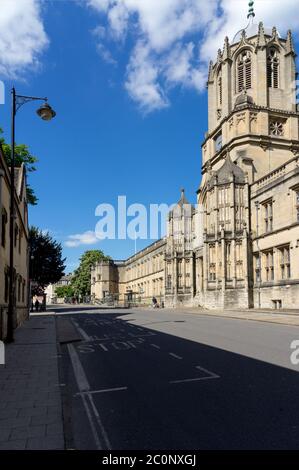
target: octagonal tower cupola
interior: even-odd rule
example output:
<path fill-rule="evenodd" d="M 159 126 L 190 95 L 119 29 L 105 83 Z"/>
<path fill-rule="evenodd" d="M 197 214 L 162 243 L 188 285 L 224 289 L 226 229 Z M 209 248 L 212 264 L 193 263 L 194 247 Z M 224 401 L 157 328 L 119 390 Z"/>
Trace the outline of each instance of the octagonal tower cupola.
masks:
<path fill-rule="evenodd" d="M 296 72 L 295 59 L 295 51 L 290 30 L 285 38 L 281 37 L 276 27 L 270 28 L 266 26 L 262 22 L 256 23 L 253 7 L 253 0 L 249 4 L 248 23 L 246 27 L 237 32 L 231 40 L 227 37 L 225 38 L 223 48 L 218 50 L 216 61 L 210 63 L 208 79 L 209 123 L 209 134 L 234 110 L 235 106 L 242 98 L 238 98 L 246 91 L 247 100 L 257 106 L 294 111 L 296 110 L 295 89 Z"/>

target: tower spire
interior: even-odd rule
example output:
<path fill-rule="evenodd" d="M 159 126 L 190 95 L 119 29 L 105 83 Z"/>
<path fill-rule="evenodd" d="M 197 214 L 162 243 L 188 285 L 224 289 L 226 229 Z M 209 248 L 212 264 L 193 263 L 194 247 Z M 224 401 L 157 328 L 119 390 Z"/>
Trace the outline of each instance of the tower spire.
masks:
<path fill-rule="evenodd" d="M 252 18 L 252 20 L 255 16 L 254 7 L 254 1 L 252 0 L 250 0 L 248 4 L 249 8 L 247 17 L 248 19 Z"/>

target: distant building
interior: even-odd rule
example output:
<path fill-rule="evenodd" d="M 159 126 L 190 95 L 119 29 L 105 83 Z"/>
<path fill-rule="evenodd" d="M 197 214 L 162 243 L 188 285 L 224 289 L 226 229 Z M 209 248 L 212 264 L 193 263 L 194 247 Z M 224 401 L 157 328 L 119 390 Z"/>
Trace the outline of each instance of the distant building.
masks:
<path fill-rule="evenodd" d="M 100 299 L 112 292 L 118 293 L 121 300 L 131 294 L 139 297 L 141 302 L 149 303 L 153 295 L 169 306 L 190 305 L 211 308 L 298 308 L 299 290 L 299 115 L 296 103 L 296 58 L 291 31 L 282 39 L 275 27 L 270 29 L 254 23 L 252 17 L 249 26 L 236 35 L 231 44 L 225 37 L 223 49 L 219 51 L 215 62 L 210 64 L 208 76 L 208 128 L 202 147 L 202 178 L 197 194 L 197 207 L 193 208 L 186 200 L 183 191 L 176 210 L 169 214 L 167 237 L 146 248 L 122 263 L 104 262 L 97 264 L 91 274 L 93 298 Z"/>
<path fill-rule="evenodd" d="M 165 252 L 166 240 L 163 239 L 156 242 L 125 261 L 102 261 L 95 265 L 91 272 L 91 295 L 94 300 L 100 300 L 112 298 L 117 298 L 121 301 L 127 300 L 133 302 L 146 303 L 150 303 L 154 295 L 162 301 L 165 293 L 164 279 L 165 261 Z"/>
<path fill-rule="evenodd" d="M 56 294 L 55 291 L 57 287 L 66 286 L 70 285 L 72 277 L 72 273 L 67 275 L 63 276 L 57 283 L 48 285 L 45 290 L 46 298 L 46 302 L 48 305 L 57 303 L 60 300 L 64 300 L 62 299 L 58 299 Z"/>
<path fill-rule="evenodd" d="M 14 297 L 16 306 L 15 310 L 14 327 L 18 326 L 28 317 L 29 313 L 28 301 L 29 297 L 29 265 L 28 230 L 28 220 L 26 190 L 26 177 L 24 164 L 20 168 L 15 168 L 15 183 L 16 187 L 15 196 L 15 215 L 14 238 L 14 259 L 15 275 L 14 284 L 15 288 Z M 0 232 L 0 339 L 5 339 L 7 330 L 7 314 L 9 299 L 9 252 L 10 248 L 9 227 L 10 195 L 10 172 L 5 161 L 2 149 L 0 144 L 0 213 L 1 217 Z"/>

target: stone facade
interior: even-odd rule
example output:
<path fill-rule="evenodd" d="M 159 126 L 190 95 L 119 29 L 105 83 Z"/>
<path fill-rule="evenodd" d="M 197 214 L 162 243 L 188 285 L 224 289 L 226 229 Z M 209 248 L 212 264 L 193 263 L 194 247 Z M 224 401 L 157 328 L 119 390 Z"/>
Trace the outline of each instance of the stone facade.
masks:
<path fill-rule="evenodd" d="M 161 304 L 164 299 L 165 291 L 165 283 L 164 279 L 165 263 L 164 265 L 166 240 L 162 239 L 154 243 L 148 247 L 125 261 L 103 261 L 97 264 L 93 269 L 91 273 L 91 292 L 93 300 L 113 299 L 117 299 L 123 302 L 150 304 L 153 297 L 156 297 Z"/>
<path fill-rule="evenodd" d="M 231 45 L 226 37 L 223 49 L 219 50 L 216 61 L 210 64 L 208 78 L 208 129 L 202 147 L 202 180 L 198 190 L 196 208 L 188 203 L 183 192 L 177 206 L 169 215 L 167 237 L 119 265 L 112 262 L 106 268 L 105 283 L 111 278 L 111 289 L 123 297 L 129 290 L 140 292 L 141 300 L 148 300 L 154 295 L 153 278 L 149 283 L 146 277 L 159 275 L 154 264 L 155 253 L 159 254 L 161 261 L 159 281 L 163 282 L 161 297 L 167 306 L 190 305 L 211 308 L 250 308 L 254 307 L 295 308 L 299 299 L 299 117 L 296 102 L 296 77 L 295 54 L 291 32 L 284 38 L 280 37 L 275 27 L 271 30 L 251 21 L 250 26 L 236 35 Z M 104 271 L 104 265 L 97 265 L 93 274 L 93 293 L 95 298 L 102 295 L 99 278 Z M 147 275 L 142 267 L 148 263 L 150 267 Z"/>
<path fill-rule="evenodd" d="M 24 165 L 20 168 L 16 168 L 15 173 L 15 182 L 16 186 L 15 201 L 15 233 L 14 254 L 15 276 L 15 290 L 16 316 L 14 319 L 14 328 L 22 323 L 28 317 L 29 311 L 28 305 L 29 291 L 29 278 L 28 267 L 29 263 L 28 238 L 28 220 L 26 194 L 26 178 Z M 10 196 L 10 173 L 3 156 L 2 149 L 0 145 L 0 211 L 1 215 L 0 232 L 0 339 L 6 338 L 9 277 L 9 251 L 10 247 L 9 238 L 9 218 Z"/>

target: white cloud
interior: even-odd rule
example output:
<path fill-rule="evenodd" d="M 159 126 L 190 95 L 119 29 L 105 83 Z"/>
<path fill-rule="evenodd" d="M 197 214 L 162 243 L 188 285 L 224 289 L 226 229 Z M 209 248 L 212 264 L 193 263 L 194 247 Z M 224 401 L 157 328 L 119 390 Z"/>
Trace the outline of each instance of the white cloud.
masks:
<path fill-rule="evenodd" d="M 109 49 L 103 44 L 103 40 L 105 37 L 107 33 L 106 28 L 101 25 L 99 25 L 91 31 L 93 35 L 97 40 L 96 48 L 99 55 L 103 60 L 105 62 L 112 65 L 116 65 L 117 63 L 115 59 L 113 57 Z"/>
<path fill-rule="evenodd" d="M 129 17 L 129 12 L 125 5 L 121 2 L 117 2 L 119 3 L 114 4 L 110 10 L 108 14 L 110 26 L 114 36 L 117 39 L 123 39 L 126 33 L 127 26 Z"/>
<path fill-rule="evenodd" d="M 177 86 L 193 88 L 199 91 L 204 89 L 209 59 L 214 59 L 218 48 L 222 48 L 225 35 L 233 37 L 235 33 L 247 24 L 248 0 L 88 0 L 88 5 L 94 8 L 106 22 L 106 40 L 123 40 L 129 33 L 134 42 L 127 69 L 125 87 L 131 98 L 137 102 L 143 111 L 148 112 L 169 106 L 168 89 Z M 296 31 L 299 27 L 299 15 L 297 15 L 298 0 L 285 0 L 281 2 L 271 0 L 255 1 L 256 21 L 263 21 L 268 27 L 275 25 L 283 35 L 289 27 Z"/>
<path fill-rule="evenodd" d="M 45 32 L 41 18 L 40 5 L 40 0 L 1 0 L 0 11 L 0 73 L 2 77 L 17 77 L 30 67 L 36 67 L 39 63 L 39 57 L 41 53 L 48 44 L 48 39 Z"/>
<path fill-rule="evenodd" d="M 198 60 L 198 66 L 194 65 L 194 53 L 195 47 L 194 43 L 190 42 L 185 45 L 180 44 L 180 43 L 175 46 L 166 59 L 165 66 L 165 76 L 169 84 L 173 86 L 180 84 L 186 87 L 194 88 L 200 91 L 203 89 L 206 83 L 206 74 Z"/>
<path fill-rule="evenodd" d="M 152 56 L 149 47 L 141 41 L 137 43 L 132 55 L 127 70 L 127 79 L 125 85 L 125 87 L 132 99 L 139 103 L 140 106 L 143 111 L 148 112 L 168 106 L 168 101 L 159 83 L 158 78 L 160 70 L 160 66 L 157 60 Z"/>
<path fill-rule="evenodd" d="M 248 8 L 248 0 L 222 0 L 220 3 L 223 10 L 223 14 L 213 19 L 209 26 L 205 40 L 201 43 L 200 56 L 202 61 L 206 61 L 214 59 L 218 48 L 222 47 L 224 38 L 227 35 L 231 41 L 235 34 L 242 28 L 246 26 L 247 22 L 245 14 Z M 299 28 L 299 15 L 297 15 L 298 5 L 298 0 L 285 0 L 281 2 L 270 0 L 260 0 L 255 2 L 254 8 L 256 13 L 255 22 L 263 21 L 264 25 L 270 27 L 276 26 L 281 34 L 285 34 L 288 29 L 292 29 L 295 33 Z"/>
<path fill-rule="evenodd" d="M 116 65 L 117 63 L 115 59 L 113 57 L 111 53 L 103 44 L 99 43 L 96 45 L 97 51 L 100 56 L 104 61 L 105 62 L 112 65 Z"/>
<path fill-rule="evenodd" d="M 92 245 L 96 244 L 99 240 L 98 240 L 94 231 L 87 231 L 81 234 L 76 234 L 68 236 L 68 240 L 66 241 L 65 242 L 65 246 L 71 248 L 78 247 L 82 245 Z"/>

